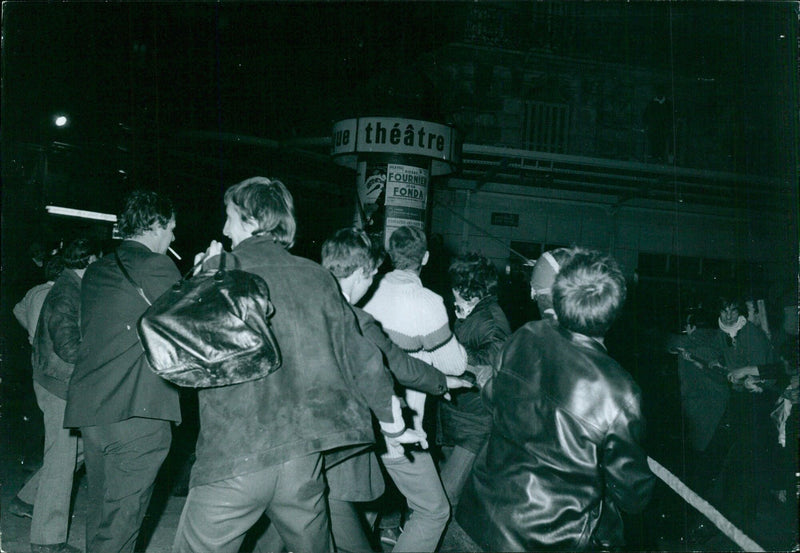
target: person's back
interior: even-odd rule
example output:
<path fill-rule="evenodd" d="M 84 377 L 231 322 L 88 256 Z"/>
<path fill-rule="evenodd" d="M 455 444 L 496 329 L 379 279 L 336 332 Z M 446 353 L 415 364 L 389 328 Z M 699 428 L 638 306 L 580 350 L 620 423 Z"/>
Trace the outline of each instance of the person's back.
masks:
<path fill-rule="evenodd" d="M 447 314 L 441 297 L 423 287 L 418 274 L 428 258 L 426 238 L 420 228 L 400 227 L 390 236 L 389 251 L 395 270 L 385 276 L 363 309 L 378 321 L 392 341 L 412 356 L 426 361 L 445 374 L 455 375 L 462 374 L 466 368 L 466 352 L 451 333 Z M 381 457 L 385 468 L 407 500 L 412 513 L 394 547 L 394 551 L 434 551 L 450 515 L 450 507 L 430 454 L 424 451 L 406 452 L 400 448 L 387 443 L 387 453 Z M 421 431 L 426 396 L 423 392 L 406 389 L 406 400 L 413 413 L 414 428 Z"/>
<path fill-rule="evenodd" d="M 483 516 L 489 516 L 496 525 L 479 540 L 492 550 L 584 549 L 598 524 L 604 492 L 601 462 L 606 447 L 629 440 L 627 424 L 638 421 L 641 415 L 638 408 L 639 391 L 628 375 L 609 357 L 598 343 L 573 336 L 542 320 L 524 325 L 509 341 L 503 353 L 503 366 L 493 379 L 487 398 L 494 407 L 494 425 L 486 449 L 475 464 L 474 492 L 482 497 Z M 462 502 L 469 512 L 470 501 L 465 497 Z M 523 519 L 514 515 L 522 510 L 527 514 Z M 605 468 L 611 471 L 619 469 L 613 465 Z M 640 505 L 623 505 L 636 510 Z"/>
<path fill-rule="evenodd" d="M 367 445 L 374 441 L 370 408 L 378 419 L 382 432 L 405 434 L 398 400 L 393 394 L 393 383 L 383 367 L 381 352 L 359 334 L 356 319 L 331 274 L 316 263 L 290 254 L 287 249 L 293 246 L 296 228 L 293 197 L 281 181 L 256 176 L 230 187 L 224 194 L 226 218 L 222 233 L 231 239 L 231 254 L 224 254 L 221 243 L 213 240 L 206 253 L 196 256 L 195 263 L 206 255 L 205 269 L 217 267 L 222 253 L 227 263 L 265 279 L 274 311 L 269 321 L 281 353 L 282 365 L 269 376 L 237 385 L 199 390 L 200 429 L 190 487 L 176 533 L 173 552 L 238 551 L 247 531 L 265 513 L 288 550 L 321 552 L 332 549 L 321 457 L 326 450 L 349 450 L 350 446 Z"/>
<path fill-rule="evenodd" d="M 643 509 L 649 499 L 654 481 L 639 443 L 642 430 L 639 389 L 630 376 L 607 354 L 601 338 L 607 328 L 573 330 L 575 315 L 559 308 L 558 283 L 573 277 L 575 266 L 592 260 L 576 254 L 557 277 L 554 297 L 559 326 L 543 320 L 526 324 L 513 335 L 502 350 L 495 374 L 484 389 L 484 397 L 494 417 L 490 437 L 476 460 L 458 509 L 457 521 L 479 545 L 487 550 L 518 551 L 545 550 L 580 550 L 623 545 L 622 522 L 617 509 L 633 512 Z M 624 281 L 620 273 L 615 285 L 624 291 Z M 601 289 L 603 284 L 590 284 L 587 288 Z M 615 314 L 611 308 L 604 322 Z"/>
<path fill-rule="evenodd" d="M 368 412 L 346 384 L 341 368 L 348 366 L 345 339 L 351 330 L 343 325 L 353 318 L 330 273 L 314 262 L 291 254 L 270 238 L 255 236 L 239 244 L 233 251 L 240 269 L 259 275 L 267 283 L 275 313 L 269 322 L 281 350 L 282 366 L 266 378 L 234 386 L 204 389 L 198 393 L 202 414 L 196 461 L 192 474 L 192 486 L 211 482 L 342 445 L 373 442 L 371 421 Z"/>
<path fill-rule="evenodd" d="M 35 286 L 28 291 L 20 302 L 15 305 L 13 309 L 13 313 L 18 321 L 28 333 L 29 344 L 33 345 L 33 340 L 43 303 L 48 294 L 53 286 L 55 281 L 64 269 L 63 262 L 60 255 L 55 255 L 45 262 L 45 274 L 46 282 Z"/>
<path fill-rule="evenodd" d="M 64 427 L 79 427 L 83 437 L 90 506 L 87 515 L 87 551 L 133 551 L 158 472 L 169 451 L 171 440 L 171 423 L 181 421 L 178 390 L 160 378 L 150 369 L 137 333 L 137 322 L 148 306 L 180 279 L 180 271 L 165 254 L 174 236 L 175 216 L 171 201 L 152 191 L 135 190 L 128 195 L 118 221 L 121 234 L 125 238 L 115 251 L 87 268 L 81 286 L 81 342 L 73 374 L 68 387 Z"/>
<path fill-rule="evenodd" d="M 113 253 L 90 266 L 84 276 L 81 304 L 81 325 L 83 340 L 70 386 L 70 399 L 67 410 L 67 424 L 77 426 L 112 423 L 136 416 L 180 421 L 177 389 L 151 371 L 140 344 L 136 328 L 137 321 L 148 306 L 132 285 L 123 280 Z M 133 279 L 141 285 L 148 298 L 153 301 L 181 278 L 177 268 L 167 257 L 129 239 L 120 244 L 117 253 Z"/>
<path fill-rule="evenodd" d="M 431 364 L 445 374 L 456 375 L 463 373 L 466 367 L 466 352 L 454 338 L 450 329 L 448 316 L 441 297 L 423 286 L 419 276 L 422 266 L 426 264 L 429 256 L 424 233 L 418 229 L 410 227 L 399 227 L 390 238 L 389 254 L 395 269 L 382 277 L 376 290 L 364 307 L 365 311 L 377 319 L 389 337 L 399 346 L 413 356 Z M 425 405 L 425 394 L 408 389 L 406 396 L 409 407 L 416 412 L 414 417 L 416 430 L 422 429 L 421 422 Z"/>

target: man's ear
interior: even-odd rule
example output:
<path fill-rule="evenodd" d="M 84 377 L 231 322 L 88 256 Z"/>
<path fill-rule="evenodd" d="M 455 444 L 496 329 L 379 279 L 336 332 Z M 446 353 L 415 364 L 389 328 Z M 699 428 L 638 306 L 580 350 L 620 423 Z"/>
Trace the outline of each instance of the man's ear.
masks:
<path fill-rule="evenodd" d="M 251 234 L 251 235 L 258 230 L 258 225 L 256 221 L 251 219 L 246 220 L 242 220 L 242 228 L 247 232 Z"/>
<path fill-rule="evenodd" d="M 430 256 L 429 251 L 426 251 L 421 261 L 421 266 L 425 266 L 428 263 L 429 259 Z"/>

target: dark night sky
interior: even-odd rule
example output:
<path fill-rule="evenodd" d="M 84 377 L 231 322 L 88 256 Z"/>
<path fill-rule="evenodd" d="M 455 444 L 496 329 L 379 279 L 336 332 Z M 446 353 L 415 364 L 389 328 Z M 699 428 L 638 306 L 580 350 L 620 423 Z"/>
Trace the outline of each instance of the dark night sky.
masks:
<path fill-rule="evenodd" d="M 391 74 L 422 53 L 436 49 L 460 35 L 470 3 L 462 2 L 344 2 L 188 3 L 46 3 L 10 1 L 3 4 L 3 125 L 8 137 L 33 139 L 56 109 L 74 114 L 73 133 L 96 133 L 120 121 L 128 125 L 151 124 L 243 132 L 276 138 L 327 130 L 332 115 L 348 109 L 368 78 L 384 70 Z M 778 17 L 788 4 L 761 5 L 724 2 L 660 4 L 656 7 L 633 3 L 609 3 L 601 8 L 571 15 L 583 24 L 573 46 L 591 56 L 637 65 L 667 68 L 681 74 L 746 86 L 769 86 L 769 82 L 742 82 L 752 70 L 770 65 L 781 45 L 775 39 L 786 19 Z"/>
<path fill-rule="evenodd" d="M 274 3 L 218 4 L 107 4 L 85 3 L 40 4 L 10 2 L 4 8 L 4 127 L 14 136 L 30 137 L 35 126 L 48 123 L 47 115 L 59 109 L 75 114 L 75 127 L 82 125 L 81 132 L 98 132 L 102 126 L 122 121 L 128 124 L 156 123 L 163 125 L 253 133 L 262 136 L 285 136 L 320 124 L 326 129 L 334 101 L 352 92 L 378 69 L 389 68 L 445 42 L 449 38 L 446 28 L 437 22 L 445 5 L 411 4 Z"/>
<path fill-rule="evenodd" d="M 414 60 L 462 37 L 471 2 L 271 2 L 173 3 L 25 2 L 15 0 L 3 3 L 2 94 L 2 129 L 4 148 L 16 142 L 47 144 L 54 140 L 75 144 L 114 145 L 133 140 L 146 145 L 133 147 L 145 166 L 157 167 L 160 161 L 152 156 L 153 145 L 173 131 L 184 129 L 238 133 L 272 139 L 328 135 L 331 122 L 382 102 L 368 82 L 378 75 L 401 88 L 416 77 L 406 71 Z M 778 61 L 792 45 L 778 37 L 787 33 L 789 3 L 679 2 L 593 2 L 566 12 L 578 31 L 564 54 L 657 69 L 700 82 L 710 80 L 738 91 L 737 98 L 751 111 L 768 111 L 787 99 L 777 96 L 776 80 L 786 74 Z M 67 129 L 54 129 L 51 118 L 59 111 L 69 115 L 72 122 Z M 509 5 L 528 18 L 534 3 L 518 2 Z M 7 187 L 4 193 L 4 225 L 9 226 L 7 205 L 16 198 Z M 114 168 L 106 159 L 89 158 L 85 164 Z M 532 47 L 547 43 L 546 33 L 530 37 Z M 31 206 L 34 201 L 21 189 L 19 196 Z M 92 200 L 112 200 L 111 195 L 95 194 Z"/>

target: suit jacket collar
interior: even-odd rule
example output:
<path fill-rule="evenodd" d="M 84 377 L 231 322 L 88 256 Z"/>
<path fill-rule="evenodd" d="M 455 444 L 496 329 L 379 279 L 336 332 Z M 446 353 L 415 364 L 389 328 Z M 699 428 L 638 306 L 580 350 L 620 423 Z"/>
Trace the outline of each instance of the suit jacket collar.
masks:
<path fill-rule="evenodd" d="M 150 253 L 155 253 L 148 247 L 140 242 L 134 240 L 126 239 L 118 246 L 118 249 L 126 249 L 141 250 Z"/>

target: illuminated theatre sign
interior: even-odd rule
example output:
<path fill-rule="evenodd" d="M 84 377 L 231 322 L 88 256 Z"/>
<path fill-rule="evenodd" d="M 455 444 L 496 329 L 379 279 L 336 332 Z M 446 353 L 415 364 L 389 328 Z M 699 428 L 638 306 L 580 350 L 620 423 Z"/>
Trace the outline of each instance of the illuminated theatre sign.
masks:
<path fill-rule="evenodd" d="M 360 117 L 337 122 L 333 125 L 331 154 L 337 163 L 356 170 L 359 203 L 356 223 L 372 234 L 383 233 L 385 246 L 394 230 L 402 225 L 415 226 L 424 230 L 427 217 L 430 177 L 452 173 L 460 161 L 460 144 L 454 127 L 424 120 L 388 117 Z"/>

